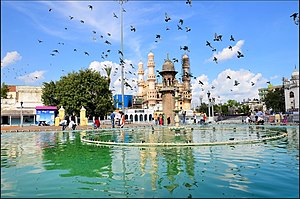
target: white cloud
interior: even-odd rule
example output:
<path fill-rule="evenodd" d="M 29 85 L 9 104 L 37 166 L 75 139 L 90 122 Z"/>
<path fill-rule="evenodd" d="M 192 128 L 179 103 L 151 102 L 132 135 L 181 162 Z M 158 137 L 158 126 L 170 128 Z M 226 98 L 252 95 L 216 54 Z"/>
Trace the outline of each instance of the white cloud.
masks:
<path fill-rule="evenodd" d="M 1 60 L 1 67 L 3 67 L 7 66 L 11 64 L 13 64 L 22 58 L 20 54 L 16 51 L 11 51 L 13 52 L 7 52 L 6 56 Z"/>
<path fill-rule="evenodd" d="M 216 52 L 206 61 L 208 61 L 212 62 L 214 57 L 216 57 L 218 62 L 223 61 L 230 59 L 231 59 L 237 55 L 237 51 L 240 51 L 242 54 L 242 50 L 241 49 L 244 44 L 244 40 L 239 40 L 234 47 L 233 45 L 232 48 L 232 49 L 227 48 L 229 47 L 229 46 L 225 48 L 222 49 L 224 50 L 217 52 Z"/>
<path fill-rule="evenodd" d="M 277 75 L 273 75 L 275 76 L 270 77 L 271 80 L 279 78 L 279 76 Z"/>
<path fill-rule="evenodd" d="M 113 92 L 113 94 L 121 94 L 121 68 L 119 64 L 120 63 L 115 63 L 111 61 L 104 61 L 102 62 L 94 61 L 90 63 L 89 68 L 100 72 L 101 75 L 107 77 L 106 71 L 103 69 L 106 67 L 112 67 L 111 76 L 110 74 L 111 81 L 110 88 Z M 124 77 L 126 82 L 131 86 L 133 90 L 129 87 L 124 86 L 124 94 L 131 95 L 135 95 L 137 92 L 137 74 L 138 66 L 133 64 L 134 63 L 130 60 L 125 59 L 124 72 Z M 133 70 L 132 66 L 129 64 L 132 64 L 134 68 Z"/>
<path fill-rule="evenodd" d="M 42 79 L 44 79 L 44 75 L 46 71 L 37 71 L 21 76 L 17 77 L 17 78 L 25 83 L 32 83 Z"/>
<path fill-rule="evenodd" d="M 224 103 L 231 99 L 241 102 L 248 99 L 258 98 L 258 89 L 265 85 L 266 80 L 261 73 L 254 74 L 247 70 L 242 69 L 235 71 L 230 69 L 226 69 L 219 74 L 216 79 L 212 80 L 210 84 L 207 76 L 203 75 L 200 76 L 195 80 L 191 82 L 192 86 L 192 96 L 193 94 L 192 104 L 199 105 L 200 101 L 200 95 L 203 100 L 206 104 L 208 100 L 207 93 L 210 90 L 211 96 L 215 98 L 217 103 Z M 234 86 L 235 80 L 239 82 L 238 86 Z M 200 80 L 205 84 L 202 86 L 200 86 L 199 81 Z M 231 76 L 231 79 L 228 79 L 227 76 Z M 213 86 L 216 88 L 212 89 L 212 87 Z M 252 82 L 255 84 L 252 86 Z"/>

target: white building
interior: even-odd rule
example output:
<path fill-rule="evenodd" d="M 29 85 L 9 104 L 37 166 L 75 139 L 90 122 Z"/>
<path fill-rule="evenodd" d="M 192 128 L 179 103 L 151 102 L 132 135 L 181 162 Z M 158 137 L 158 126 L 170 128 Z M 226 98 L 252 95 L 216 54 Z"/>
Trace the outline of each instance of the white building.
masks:
<path fill-rule="evenodd" d="M 12 125 L 20 125 L 21 112 L 22 112 L 23 120 L 24 125 L 34 124 L 36 120 L 36 106 L 43 106 L 41 99 L 42 91 L 42 87 L 36 86 L 22 86 L 8 85 L 9 90 L 7 94 L 7 99 L 1 99 L 1 124 Z M 23 103 L 21 109 L 21 102 Z"/>
<path fill-rule="evenodd" d="M 295 68 L 293 72 L 292 73 L 291 78 L 289 81 L 287 78 L 283 78 L 284 91 L 285 99 L 285 104 L 286 112 L 299 112 L 299 71 Z"/>

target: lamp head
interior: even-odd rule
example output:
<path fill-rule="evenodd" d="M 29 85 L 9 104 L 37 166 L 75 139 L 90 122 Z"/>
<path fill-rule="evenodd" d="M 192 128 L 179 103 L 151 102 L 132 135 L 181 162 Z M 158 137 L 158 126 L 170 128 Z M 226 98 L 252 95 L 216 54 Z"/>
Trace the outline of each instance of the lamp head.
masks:
<path fill-rule="evenodd" d="M 208 98 L 210 98 L 210 91 L 208 91 L 207 94 Z"/>

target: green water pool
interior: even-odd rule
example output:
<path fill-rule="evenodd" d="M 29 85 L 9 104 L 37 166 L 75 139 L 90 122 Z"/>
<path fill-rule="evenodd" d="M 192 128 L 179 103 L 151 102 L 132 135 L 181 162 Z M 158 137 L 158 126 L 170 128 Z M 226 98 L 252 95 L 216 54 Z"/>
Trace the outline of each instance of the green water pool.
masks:
<path fill-rule="evenodd" d="M 134 147 L 98 146 L 87 144 L 81 141 L 83 136 L 100 135 L 101 139 L 118 142 L 174 142 L 184 142 L 188 140 L 194 142 L 206 142 L 223 141 L 233 137 L 237 140 L 260 137 L 268 134 L 270 128 L 255 128 L 251 129 L 247 126 L 242 126 L 226 128 L 218 126 L 204 129 L 194 128 L 184 133 L 176 133 L 167 129 L 160 129 L 153 132 L 151 128 L 137 129 L 127 129 L 112 131 L 37 132 L 9 133 L 1 134 L 1 197 L 8 198 L 22 197 L 47 198 L 67 197 L 102 198 L 120 198 L 151 197 L 168 198 L 172 197 L 185 198 L 230 198 L 234 197 L 259 198 L 299 197 L 299 127 L 272 127 L 272 131 L 289 133 L 285 138 L 251 144 L 205 146 L 159 147 Z"/>

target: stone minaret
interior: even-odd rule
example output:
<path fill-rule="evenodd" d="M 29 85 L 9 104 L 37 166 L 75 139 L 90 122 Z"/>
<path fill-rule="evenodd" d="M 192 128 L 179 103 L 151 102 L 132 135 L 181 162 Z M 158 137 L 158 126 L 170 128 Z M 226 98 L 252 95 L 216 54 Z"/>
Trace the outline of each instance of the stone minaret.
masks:
<path fill-rule="evenodd" d="M 182 58 L 182 80 L 183 84 L 182 99 L 182 106 L 183 110 L 190 110 L 191 106 L 191 98 L 192 98 L 191 94 L 190 83 L 191 79 L 190 74 L 190 67 L 189 58 L 185 53 Z"/>
<path fill-rule="evenodd" d="M 155 66 L 154 59 L 154 55 L 150 50 L 150 53 L 148 55 L 148 73 L 147 82 L 148 86 L 147 93 L 147 97 L 146 97 L 148 105 L 148 108 L 154 108 L 154 107 L 156 104 L 157 95 L 155 87 L 156 77 L 154 70 Z"/>
<path fill-rule="evenodd" d="M 158 72 L 162 77 L 162 82 L 163 86 L 160 90 L 160 91 L 162 95 L 162 103 L 163 111 L 165 115 L 165 122 L 166 122 L 168 117 L 170 117 L 170 120 L 171 124 L 174 124 L 174 119 L 175 115 L 173 110 L 175 109 L 175 98 L 174 100 L 176 85 L 176 81 L 175 77 L 177 73 L 175 70 L 173 62 L 171 60 L 170 61 L 168 55 L 167 58 L 164 63 L 162 67 L 162 71 Z"/>
<path fill-rule="evenodd" d="M 140 61 L 138 64 L 138 92 L 137 97 L 141 98 L 143 97 L 144 79 L 144 74 L 143 63 Z"/>

